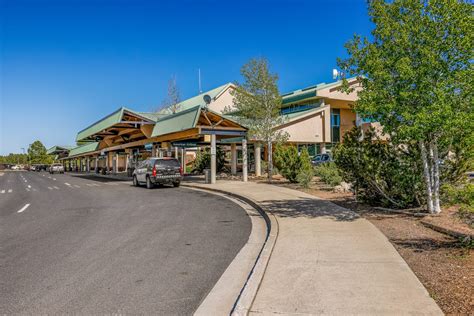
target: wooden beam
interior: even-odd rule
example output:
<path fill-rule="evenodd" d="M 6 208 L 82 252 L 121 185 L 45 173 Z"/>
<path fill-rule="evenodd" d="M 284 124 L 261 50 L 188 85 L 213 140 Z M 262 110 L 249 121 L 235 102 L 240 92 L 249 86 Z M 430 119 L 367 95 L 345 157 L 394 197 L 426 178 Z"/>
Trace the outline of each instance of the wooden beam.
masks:
<path fill-rule="evenodd" d="M 202 129 L 207 129 L 224 130 L 234 130 L 241 131 L 245 131 L 248 130 L 242 127 L 233 127 L 215 126 L 214 128 L 211 126 L 202 125 L 198 125 L 197 128 Z"/>
<path fill-rule="evenodd" d="M 145 139 L 119 145 L 106 148 L 103 150 L 107 152 L 131 147 L 135 147 L 142 146 L 149 143 L 158 142 L 171 141 L 169 142 L 181 140 L 199 136 L 199 129 L 194 128 L 187 130 L 160 136 Z"/>
<path fill-rule="evenodd" d="M 145 136 L 149 138 L 150 137 L 151 137 L 153 131 L 153 127 L 155 126 L 151 125 L 142 125 L 141 127 L 140 125 L 140 130 Z"/>

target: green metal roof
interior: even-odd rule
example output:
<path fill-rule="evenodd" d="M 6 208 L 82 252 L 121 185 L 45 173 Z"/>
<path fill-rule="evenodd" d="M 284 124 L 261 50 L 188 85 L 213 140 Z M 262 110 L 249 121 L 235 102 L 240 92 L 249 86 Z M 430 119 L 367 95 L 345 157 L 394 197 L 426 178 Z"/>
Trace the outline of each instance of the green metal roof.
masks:
<path fill-rule="evenodd" d="M 178 112 L 174 114 L 169 115 L 163 118 L 158 120 L 155 124 L 151 137 L 153 137 L 171 133 L 193 128 L 195 127 L 199 118 L 201 107 L 202 106 L 198 105 L 189 109 Z"/>
<path fill-rule="evenodd" d="M 76 142 L 80 142 L 91 136 L 115 125 L 120 123 L 125 112 L 129 112 L 129 113 L 143 118 L 151 121 L 155 122 L 159 114 L 155 113 L 136 112 L 125 107 L 121 107 L 121 108 L 98 121 L 92 124 L 78 133 L 76 138 Z"/>
<path fill-rule="evenodd" d="M 177 107 L 178 109 L 177 113 L 178 112 L 185 111 L 191 108 L 193 108 L 200 105 L 203 106 L 205 105 L 203 100 L 203 96 L 207 94 L 208 95 L 213 99 L 215 99 L 217 95 L 218 95 L 227 88 L 233 84 L 229 83 L 228 83 L 208 91 L 202 93 L 178 103 Z M 168 107 L 159 111 L 158 114 L 172 114 L 170 107 Z"/>
<path fill-rule="evenodd" d="M 332 86 L 336 86 L 342 84 L 342 80 L 340 80 L 330 83 L 322 83 L 305 88 L 296 90 L 282 95 L 282 103 L 284 106 L 303 100 L 319 96 L 317 94 L 318 90 L 325 89 Z M 346 79 L 349 81 L 356 78 L 356 77 Z"/>
<path fill-rule="evenodd" d="M 53 154 L 57 152 L 69 151 L 71 149 L 75 147 L 71 146 L 63 146 L 55 145 L 47 150 L 47 154 L 49 155 Z"/>
<path fill-rule="evenodd" d="M 76 147 L 70 150 L 69 153 L 68 157 L 72 157 L 76 156 L 90 152 L 96 151 L 98 147 L 99 143 L 97 142 L 93 142 L 80 146 Z"/>
<path fill-rule="evenodd" d="M 287 120 L 291 121 L 298 118 L 309 114 L 314 112 L 318 112 L 320 110 L 324 108 L 325 107 L 314 107 L 316 108 L 312 108 L 305 110 L 296 112 L 283 115 Z"/>

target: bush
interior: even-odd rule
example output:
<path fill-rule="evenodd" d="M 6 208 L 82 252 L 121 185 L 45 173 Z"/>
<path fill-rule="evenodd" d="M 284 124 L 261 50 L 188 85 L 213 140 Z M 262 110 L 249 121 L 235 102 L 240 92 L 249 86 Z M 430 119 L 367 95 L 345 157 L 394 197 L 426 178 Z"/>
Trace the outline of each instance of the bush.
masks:
<path fill-rule="evenodd" d="M 280 174 L 292 183 L 298 182 L 297 177 L 301 167 L 301 161 L 296 147 L 289 145 L 277 145 L 273 157 L 273 162 L 275 167 L 279 170 Z"/>
<path fill-rule="evenodd" d="M 474 184 L 468 183 L 469 184 L 459 186 L 455 186 L 450 184 L 446 184 L 442 186 L 441 191 L 441 197 L 444 204 L 451 205 L 459 204 L 465 209 L 471 212 L 474 212 Z"/>
<path fill-rule="evenodd" d="M 307 148 L 303 148 L 299 158 L 300 158 L 300 168 L 297 175 L 297 181 L 302 187 L 307 188 L 308 188 L 312 180 L 314 173 L 309 154 L 307 150 Z"/>
<path fill-rule="evenodd" d="M 334 160 L 341 173 L 343 180 L 352 184 L 358 198 L 370 204 L 379 204 L 401 208 L 422 205 L 425 198 L 421 161 L 419 154 L 418 146 L 409 144 L 402 146 L 397 146 L 389 142 L 382 141 L 378 138 L 373 130 L 365 131 L 363 137 L 360 128 L 355 127 L 345 134 L 342 143 L 337 145 L 333 151 Z"/>
<path fill-rule="evenodd" d="M 197 152 L 196 158 L 194 162 L 193 172 L 201 173 L 206 169 L 210 169 L 211 160 L 211 156 L 210 151 L 207 147 L 206 149 Z M 218 146 L 217 149 L 216 154 L 217 172 L 223 171 L 225 167 L 225 154 Z"/>
<path fill-rule="evenodd" d="M 333 187 L 340 184 L 343 180 L 338 168 L 334 162 L 329 162 L 315 167 L 315 173 L 321 180 L 322 181 L 329 185 Z"/>

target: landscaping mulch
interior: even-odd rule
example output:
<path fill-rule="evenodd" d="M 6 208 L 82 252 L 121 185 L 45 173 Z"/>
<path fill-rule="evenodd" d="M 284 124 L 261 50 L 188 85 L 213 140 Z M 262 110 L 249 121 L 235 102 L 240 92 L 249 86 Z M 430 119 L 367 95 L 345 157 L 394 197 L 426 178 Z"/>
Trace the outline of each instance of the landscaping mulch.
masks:
<path fill-rule="evenodd" d="M 446 314 L 469 315 L 474 315 L 474 260 L 473 249 L 459 239 L 433 230 L 423 225 L 420 221 L 427 220 L 434 220 L 438 224 L 467 233 L 473 233 L 469 226 L 456 218 L 455 209 L 444 210 L 441 215 L 436 217 L 426 216 L 422 218 L 405 214 L 385 212 L 356 202 L 352 193 L 336 193 L 328 186 L 319 182 L 313 183 L 310 189 L 304 189 L 296 184 L 291 184 L 282 179 L 277 178 L 274 184 L 296 189 L 331 201 L 339 205 L 353 210 L 374 224 L 390 241 L 424 285 L 432 297 Z"/>

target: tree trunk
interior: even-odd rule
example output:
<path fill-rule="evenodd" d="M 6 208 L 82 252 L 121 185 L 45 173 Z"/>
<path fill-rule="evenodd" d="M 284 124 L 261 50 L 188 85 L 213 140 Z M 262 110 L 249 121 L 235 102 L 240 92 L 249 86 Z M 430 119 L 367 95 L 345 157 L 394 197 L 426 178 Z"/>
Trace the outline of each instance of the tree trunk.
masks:
<path fill-rule="evenodd" d="M 426 185 L 427 203 L 428 211 L 433 214 L 433 199 L 432 186 L 431 179 L 430 168 L 428 160 L 428 157 L 425 145 L 423 141 L 420 141 L 420 145 L 421 157 L 422 158 L 424 175 Z"/>
<path fill-rule="evenodd" d="M 268 178 L 268 182 L 271 182 L 272 180 L 273 163 L 272 160 L 272 140 L 268 141 L 267 150 L 268 163 L 267 170 Z"/>
<path fill-rule="evenodd" d="M 440 201 L 440 185 L 439 162 L 439 157 L 437 143 L 437 139 L 435 138 L 430 144 L 430 150 L 433 154 L 432 162 L 433 170 L 433 176 L 432 174 L 433 181 L 432 186 L 433 184 L 433 197 L 434 195 L 433 204 L 433 212 L 437 214 L 441 212 Z"/>

